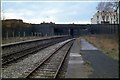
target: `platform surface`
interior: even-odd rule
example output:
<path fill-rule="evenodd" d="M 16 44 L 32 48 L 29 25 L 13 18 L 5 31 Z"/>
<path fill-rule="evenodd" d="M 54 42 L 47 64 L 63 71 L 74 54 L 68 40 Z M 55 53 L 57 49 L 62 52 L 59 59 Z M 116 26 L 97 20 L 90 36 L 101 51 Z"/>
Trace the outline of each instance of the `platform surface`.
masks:
<path fill-rule="evenodd" d="M 118 78 L 119 76 L 118 77 L 119 73 L 119 62 L 115 60 L 114 60 L 106 55 L 102 51 L 91 44 L 84 39 L 77 39 L 74 43 L 71 49 L 70 56 L 69 60 L 68 65 L 67 71 L 65 77 L 68 78 Z M 84 62 L 89 62 L 89 67 L 88 65 L 86 69 L 86 66 L 84 64 Z M 81 48 L 80 46 L 81 43 Z M 87 69 L 89 70 L 86 70 Z"/>

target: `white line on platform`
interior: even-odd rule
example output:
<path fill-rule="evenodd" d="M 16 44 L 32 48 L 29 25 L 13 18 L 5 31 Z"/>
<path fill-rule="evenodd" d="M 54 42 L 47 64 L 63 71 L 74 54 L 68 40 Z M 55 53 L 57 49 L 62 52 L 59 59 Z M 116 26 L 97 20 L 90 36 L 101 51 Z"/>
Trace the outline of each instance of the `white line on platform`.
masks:
<path fill-rule="evenodd" d="M 78 53 L 70 53 L 70 56 L 76 56 L 80 57 L 81 55 Z"/>
<path fill-rule="evenodd" d="M 81 60 L 81 61 L 70 60 L 69 63 L 70 64 L 79 64 L 80 62 L 80 64 L 84 62 L 84 61 Z"/>

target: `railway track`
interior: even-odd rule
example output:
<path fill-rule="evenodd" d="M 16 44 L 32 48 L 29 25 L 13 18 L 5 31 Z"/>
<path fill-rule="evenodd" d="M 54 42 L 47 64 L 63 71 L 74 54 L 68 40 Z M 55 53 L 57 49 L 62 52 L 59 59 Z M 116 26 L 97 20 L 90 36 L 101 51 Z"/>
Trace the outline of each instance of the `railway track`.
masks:
<path fill-rule="evenodd" d="M 60 47 L 58 48 L 53 52 L 47 56 L 45 56 L 47 57 L 43 59 L 45 60 L 43 60 L 38 63 L 37 63 L 35 67 L 26 72 L 25 73 L 27 74 L 23 74 L 23 78 L 57 78 L 57 77 L 59 74 L 60 68 L 61 70 L 62 64 L 63 64 L 66 57 L 73 43 L 74 39 L 70 40 L 66 42 Z"/>
<path fill-rule="evenodd" d="M 39 51 L 45 48 L 55 44 L 64 40 L 58 40 L 56 41 L 52 41 L 51 43 L 51 41 L 37 46 L 29 48 L 30 49 L 25 49 L 21 51 L 15 52 L 15 53 L 4 56 L 2 56 L 2 65 L 3 67 L 11 63 L 17 62 L 20 58 L 21 59 L 25 58 L 25 57 L 30 55 L 33 54 L 34 54 Z"/>
<path fill-rule="evenodd" d="M 49 43 L 42 45 L 34 47 L 35 48 L 32 48 L 18 52 L 14 54 L 8 55 L 10 56 L 6 56 L 2 58 L 2 66 L 4 66 L 11 63 L 16 61 L 21 58 L 31 54 L 34 54 L 39 51 L 45 48 L 51 46 L 49 45 L 53 45 L 53 43 L 51 43 L 47 44 Z"/>
<path fill-rule="evenodd" d="M 31 48 L 39 45 L 53 41 L 58 41 L 56 40 L 65 39 L 63 40 L 71 38 L 68 36 L 59 36 L 57 37 L 51 37 L 40 39 L 30 40 L 18 42 L 6 44 L 3 44 L 1 45 L 2 49 L 2 57 L 5 57 L 18 52 Z"/>

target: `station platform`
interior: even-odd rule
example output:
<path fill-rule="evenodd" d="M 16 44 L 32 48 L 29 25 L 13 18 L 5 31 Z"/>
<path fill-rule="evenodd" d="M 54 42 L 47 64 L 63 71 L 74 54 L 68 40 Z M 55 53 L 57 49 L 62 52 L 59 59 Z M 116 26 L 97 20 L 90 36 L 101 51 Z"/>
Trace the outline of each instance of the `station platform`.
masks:
<path fill-rule="evenodd" d="M 84 62 L 80 53 L 81 46 L 80 45 L 80 38 L 77 38 L 74 43 L 71 49 L 69 58 L 67 71 L 65 75 L 65 78 L 87 78 L 87 76 L 89 72 L 88 73 L 88 69 L 84 64 Z"/>
<path fill-rule="evenodd" d="M 15 41 L 15 39 L 12 41 L 8 43 L 1 44 L 1 46 L 5 46 L 17 44 L 22 43 L 34 41 L 45 39 L 53 38 L 58 37 L 65 37 L 67 35 L 62 35 L 64 36 L 49 36 L 41 37 L 34 38 L 32 39 L 33 38 L 29 39 L 24 40 L 24 38 L 21 42 L 20 38 L 18 41 Z"/>
<path fill-rule="evenodd" d="M 118 78 L 119 72 L 119 62 L 113 59 L 108 56 L 103 52 L 99 49 L 94 46 L 90 43 L 84 39 L 82 38 L 77 38 L 74 43 L 71 49 L 69 58 L 67 71 L 65 75 L 65 78 Z"/>

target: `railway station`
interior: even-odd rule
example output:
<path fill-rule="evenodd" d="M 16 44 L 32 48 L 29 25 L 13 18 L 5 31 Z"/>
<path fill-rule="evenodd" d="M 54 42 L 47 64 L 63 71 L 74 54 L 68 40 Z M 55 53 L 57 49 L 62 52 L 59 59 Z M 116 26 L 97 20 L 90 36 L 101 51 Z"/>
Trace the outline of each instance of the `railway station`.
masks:
<path fill-rule="evenodd" d="M 83 38 L 81 37 L 87 36 L 100 35 L 117 34 L 117 31 L 118 25 L 107 25 L 109 24 L 103 25 L 78 25 L 70 24 L 72 25 L 62 24 L 63 25 L 51 24 L 32 24 L 33 34 L 33 36 L 35 32 L 38 33 L 42 33 L 43 35 L 38 36 L 34 39 L 4 44 L 2 44 L 2 63 L 3 71 L 2 69 L 3 76 L 1 77 L 6 78 L 84 78 L 103 77 L 117 77 L 118 75 L 118 66 L 117 62 L 113 60 L 107 56 L 100 50 L 96 47 L 87 41 Z M 104 65 L 103 66 L 102 68 L 106 68 L 106 70 L 100 70 L 102 69 L 96 66 L 100 64 Z M 100 27 L 106 27 L 98 32 L 98 31 Z M 108 67 L 112 64 L 116 65 L 112 67 Z M 113 70 L 114 69 L 113 73 L 109 73 Z M 98 60 L 99 61 L 94 62 L 94 60 Z M 112 62 L 108 64 L 109 61 Z M 97 26 L 98 27 L 93 27 L 93 26 Z M 15 71 L 20 71 L 18 72 Z M 100 73 L 105 73 L 103 74 Z"/>
<path fill-rule="evenodd" d="M 84 79 L 95 78 L 115 78 L 115 79 L 119 78 L 119 34 L 119 1 L 111 2 L 107 2 L 99 2 L 101 1 L 96 2 L 92 1 L 89 3 L 85 1 L 67 1 L 69 2 L 63 1 L 58 1 L 49 2 L 40 0 L 40 1 L 36 0 L 32 1 L 33 0 L 27 1 L 8 1 L 4 0 L 6 1 L 2 1 L 2 17 L 1 21 L 2 25 L 1 30 L 1 35 L 2 39 L 1 46 L 1 78 L 4 79 L 43 79 L 81 79 L 86 78 Z M 97 6 L 97 9 L 94 8 Z"/>

